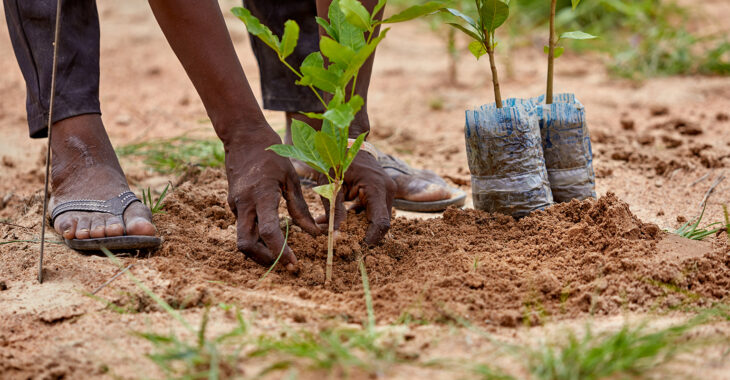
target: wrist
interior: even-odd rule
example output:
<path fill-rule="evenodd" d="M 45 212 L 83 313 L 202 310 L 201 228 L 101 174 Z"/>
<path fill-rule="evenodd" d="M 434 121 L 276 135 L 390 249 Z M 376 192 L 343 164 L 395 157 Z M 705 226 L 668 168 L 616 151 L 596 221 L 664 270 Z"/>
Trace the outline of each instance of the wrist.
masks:
<path fill-rule="evenodd" d="M 379 156 L 379 151 L 371 144 L 369 142 L 363 141 L 359 149 L 361 151 L 368 153 L 377 159 Z M 348 138 L 348 148 L 351 148 L 355 140 L 354 138 L 350 138 L 349 140 Z"/>
<path fill-rule="evenodd" d="M 228 128 L 216 129 L 217 134 L 223 143 L 225 150 L 243 147 L 250 147 L 260 145 L 268 146 L 281 143 L 281 139 L 277 133 L 266 123 L 259 123 L 255 124 L 247 123 L 238 123 L 233 126 Z"/>

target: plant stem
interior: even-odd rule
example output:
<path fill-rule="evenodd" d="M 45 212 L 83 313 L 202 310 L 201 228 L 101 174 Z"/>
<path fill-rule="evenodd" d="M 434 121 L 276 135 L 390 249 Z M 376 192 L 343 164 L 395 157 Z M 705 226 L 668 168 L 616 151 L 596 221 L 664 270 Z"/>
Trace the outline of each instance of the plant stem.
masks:
<path fill-rule="evenodd" d="M 447 38 L 447 47 L 449 55 L 448 72 L 448 76 L 449 84 L 454 85 L 457 83 L 457 57 L 458 51 L 456 47 L 456 42 L 455 29 L 449 27 Z"/>
<path fill-rule="evenodd" d="M 338 182 L 334 181 L 333 199 L 330 200 L 330 210 L 329 214 L 328 235 L 327 256 L 326 267 L 326 271 L 325 285 L 329 285 L 331 283 L 332 275 L 333 261 L 334 239 L 334 225 L 336 202 L 337 196 L 339 189 Z"/>
<path fill-rule="evenodd" d="M 494 56 L 494 45 L 491 40 L 492 36 L 490 34 L 486 34 L 490 40 L 489 40 L 485 47 L 486 47 L 487 53 L 489 57 L 490 65 L 492 76 L 493 85 L 495 101 L 497 108 L 502 108 L 501 94 L 497 70 L 495 61 Z"/>
<path fill-rule="evenodd" d="M 291 66 L 283 59 L 279 57 L 280 61 L 295 74 L 299 79 L 303 78 L 303 75 L 301 74 Z M 313 91 L 315 95 L 325 108 L 327 107 L 327 104 L 320 95 L 318 91 L 311 85 L 307 86 Z"/>
<path fill-rule="evenodd" d="M 556 4 L 556 0 L 551 0 L 551 7 L 549 23 L 549 27 L 548 58 L 547 81 L 546 97 L 545 102 L 547 104 L 553 104 L 553 79 L 554 57 L 554 49 L 556 44 L 555 37 L 555 25 L 554 27 Z"/>

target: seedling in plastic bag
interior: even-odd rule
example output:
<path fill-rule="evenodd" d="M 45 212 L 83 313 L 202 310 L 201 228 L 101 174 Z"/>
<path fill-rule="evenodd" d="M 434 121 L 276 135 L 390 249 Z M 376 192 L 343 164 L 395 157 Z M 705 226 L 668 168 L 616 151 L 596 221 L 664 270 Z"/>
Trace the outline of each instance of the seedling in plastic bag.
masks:
<path fill-rule="evenodd" d="M 330 205 L 326 273 L 326 284 L 331 281 L 332 273 L 335 200 L 343 185 L 344 177 L 366 137 L 366 132 L 350 140 L 350 125 L 364 104 L 363 98 L 355 93 L 356 84 L 359 71 L 386 35 L 389 29 L 384 30 L 376 37 L 375 32 L 377 25 L 407 21 L 437 11 L 443 7 L 442 2 L 431 2 L 411 7 L 382 21 L 376 17 L 385 5 L 386 0 L 380 0 L 370 13 L 358 0 L 333 0 L 329 8 L 328 21 L 317 16 L 316 21 L 327 34 L 320 39 L 320 51 L 312 53 L 305 58 L 298 71 L 284 60 L 293 53 L 298 41 L 300 28 L 294 20 L 287 20 L 281 39 L 273 33 L 245 8 L 235 7 L 231 12 L 244 22 L 250 34 L 255 35 L 277 53 L 280 61 L 298 77 L 296 84 L 309 87 L 325 107 L 325 113 L 303 113 L 309 118 L 322 120 L 322 127 L 319 132 L 306 123 L 295 119 L 291 126 L 293 145 L 276 144 L 268 148 L 281 156 L 300 160 L 326 177 L 328 183 L 314 188 L 315 192 L 328 200 Z M 331 94 L 329 102 L 325 102 L 319 91 Z"/>
<path fill-rule="evenodd" d="M 548 104 L 553 104 L 553 81 L 554 59 L 560 57 L 564 52 L 564 47 L 558 45 L 561 39 L 572 39 L 581 40 L 598 38 L 596 36 L 580 31 L 576 31 L 564 32 L 556 39 L 554 22 L 555 24 L 555 13 L 557 0 L 551 0 L 551 8 L 549 22 L 549 40 L 548 45 L 544 46 L 544 51 L 548 56 L 548 61 L 547 84 L 545 103 Z M 581 0 L 571 0 L 573 10 L 577 7 Z"/>
<path fill-rule="evenodd" d="M 469 45 L 470 52 L 478 59 L 486 53 L 489 58 L 492 77 L 495 101 L 497 108 L 502 108 L 501 96 L 497 70 L 494 55 L 495 48 L 497 45 L 495 38 L 495 30 L 506 21 L 509 15 L 509 8 L 508 1 L 498 0 L 474 0 L 477 11 L 476 18 L 469 16 L 456 9 L 450 8 L 443 10 L 450 13 L 463 21 L 465 25 L 461 23 L 447 23 L 450 25 L 463 32 L 473 40 Z"/>

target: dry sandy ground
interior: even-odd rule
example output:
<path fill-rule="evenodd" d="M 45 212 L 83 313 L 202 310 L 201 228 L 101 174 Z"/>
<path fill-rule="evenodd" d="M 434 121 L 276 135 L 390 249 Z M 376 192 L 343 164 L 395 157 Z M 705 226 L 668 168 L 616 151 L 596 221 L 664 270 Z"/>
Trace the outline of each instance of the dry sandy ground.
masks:
<path fill-rule="evenodd" d="M 414 276 L 404 265 L 422 266 L 433 302 L 419 315 L 439 322 L 439 301 L 458 293 L 451 311 L 505 322 L 474 321 L 504 342 L 533 343 L 561 335 L 568 326 L 580 330 L 588 320 L 603 329 L 617 328 L 625 319 L 637 321 L 650 316 L 653 328 L 686 318 L 684 313 L 667 311 L 685 301 L 674 294 L 645 287 L 646 297 L 612 303 L 608 294 L 587 303 L 603 305 L 596 311 L 576 295 L 567 312 L 560 312 L 554 288 L 543 292 L 538 303 L 556 309 L 535 317 L 525 313 L 528 302 L 516 283 L 474 282 L 473 275 L 449 265 L 469 265 L 478 253 L 486 279 L 514 266 L 531 277 L 525 282 L 557 279 L 558 289 L 567 283 L 565 264 L 578 262 L 590 271 L 597 269 L 581 257 L 611 256 L 622 266 L 628 256 L 630 265 L 617 267 L 616 275 L 584 279 L 585 288 L 608 282 L 602 289 L 618 289 L 627 284 L 646 283 L 646 278 L 675 283 L 674 270 L 687 280 L 678 284 L 685 289 L 701 283 L 699 306 L 726 299 L 730 284 L 728 249 L 724 236 L 710 236 L 705 244 L 668 239 L 658 230 L 676 228 L 680 219 L 695 217 L 706 191 L 730 167 L 730 78 L 680 77 L 654 79 L 637 84 L 608 77 L 598 57 L 566 55 L 557 64 L 556 90 L 574 92 L 585 105 L 593 142 L 598 195 L 615 194 L 605 205 L 579 204 L 517 222 L 459 213 L 429 222 L 399 219 L 387 243 L 368 260 L 378 318 L 385 324 L 412 310 L 404 306 L 410 294 L 415 301 L 414 285 L 397 281 L 391 272 Z M 0 245 L 0 301 L 0 378 L 85 378 L 90 376 L 157 377 L 161 375 L 143 355 L 152 348 L 129 331 L 180 329 L 170 317 L 151 304 L 129 280 L 121 277 L 98 295 L 134 311 L 120 316 L 84 294 L 105 282 L 117 269 L 107 258 L 81 255 L 56 244 L 48 247 L 46 284 L 35 283 L 37 244 Z M 255 320 L 252 334 L 278 331 L 286 324 L 315 330 L 333 321 L 363 318 L 362 290 L 354 263 L 342 264 L 342 280 L 332 292 L 317 284 L 321 253 L 303 237 L 297 238 L 310 271 L 297 278 L 274 272 L 263 287 L 256 284 L 263 271 L 235 253 L 233 217 L 225 208 L 225 187 L 218 172 L 207 171 L 172 194 L 168 213 L 156 219 L 167 245 L 153 258 L 124 258 L 125 264 L 134 264 L 132 272 L 169 301 L 188 308 L 181 313 L 192 321 L 200 320 L 203 304 L 223 302 L 240 306 L 248 319 Z M 378 52 L 370 95 L 372 141 L 388 153 L 395 153 L 415 166 L 430 168 L 469 192 L 463 133 L 463 110 L 492 100 L 488 65 L 465 56 L 460 65 L 460 86 L 448 86 L 444 79 L 446 63 L 442 42 L 416 23 L 396 26 Z M 213 136 L 204 109 L 144 2 L 99 3 L 102 28 L 102 111 L 114 146 L 193 131 Z M 13 55 L 6 28 L 0 28 L 0 213 L 0 240 L 38 238 L 45 141 L 28 140 L 24 109 L 24 84 Z M 402 350 L 419 353 L 421 359 L 452 357 L 501 364 L 523 378 L 518 360 L 500 355 L 498 347 L 471 331 L 452 327 L 441 319 L 439 323 L 410 327 Z M 532 97 L 544 90 L 543 56 L 539 47 L 514 52 L 511 71 L 504 68 L 503 97 Z M 659 377 L 730 378 L 730 364 L 722 354 L 729 346 L 724 343 L 686 357 L 653 375 Z M 246 73 L 258 95 L 258 73 L 242 23 L 227 15 L 228 24 Z M 172 180 L 146 171 L 138 163 L 123 161 L 134 191 Z M 486 238 L 449 238 L 455 252 L 446 252 L 437 242 L 461 231 L 451 229 L 449 219 L 486 227 Z M 721 181 L 708 201 L 706 220 L 721 221 L 721 204 L 730 202 L 730 180 Z M 389 377 L 410 378 L 421 376 L 453 378 L 453 372 L 397 364 L 386 372 Z M 235 322 L 229 312 L 213 309 L 211 333 L 228 331 Z M 706 2 L 716 26 L 730 14 L 724 0 Z M 407 237 L 425 230 L 434 235 L 428 252 Z M 505 231 L 522 231 L 521 239 L 554 238 L 551 243 L 518 244 Z M 729 336 L 727 323 L 706 327 L 706 334 L 724 339 Z M 265 365 L 266 361 L 247 360 L 243 365 L 249 376 Z M 281 113 L 265 112 L 273 128 L 284 128 Z M 494 310 L 494 295 L 515 295 L 516 299 L 504 298 L 504 310 Z M 561 261 L 561 246 L 570 247 L 577 261 Z M 529 256 L 532 250 L 544 250 L 549 260 Z M 425 253 L 440 249 L 454 259 Z M 200 202 L 184 197 L 186 192 L 204 197 Z M 596 249 L 594 243 L 606 237 L 606 247 Z M 537 328 L 524 326 L 525 320 L 543 324 Z M 551 223 L 566 230 L 544 230 Z M 699 264 L 699 273 L 682 272 Z M 236 4 L 225 0 L 221 5 L 225 10 Z M 453 284 L 469 284 L 467 291 Z M 322 375 L 304 372 L 304 378 Z"/>

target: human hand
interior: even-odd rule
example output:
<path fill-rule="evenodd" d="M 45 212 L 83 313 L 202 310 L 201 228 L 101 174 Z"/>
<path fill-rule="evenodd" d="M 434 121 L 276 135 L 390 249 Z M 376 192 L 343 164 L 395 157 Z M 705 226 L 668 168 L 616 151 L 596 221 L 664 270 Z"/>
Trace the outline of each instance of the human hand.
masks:
<path fill-rule="evenodd" d="M 279 262 L 290 271 L 296 271 L 297 260 L 292 250 L 287 246 L 280 227 L 278 209 L 280 197 L 284 195 L 288 211 L 295 224 L 312 235 L 319 234 L 320 230 L 311 215 L 302 194 L 298 177 L 289 159 L 265 149 L 272 145 L 282 143 L 277 134 L 268 126 L 240 144 L 226 144 L 226 170 L 229 186 L 228 202 L 231 209 L 237 218 L 237 246 L 240 251 L 260 265 L 267 266 L 273 264 L 284 247 Z"/>
<path fill-rule="evenodd" d="M 347 216 L 343 201 L 355 201 L 356 207 L 364 208 L 368 220 L 370 224 L 366 233 L 364 241 L 369 245 L 379 244 L 389 229 L 392 205 L 396 188 L 395 182 L 391 179 L 372 155 L 364 151 L 360 151 L 345 174 L 343 187 L 337 198 L 335 208 L 334 228 L 336 231 Z M 329 200 L 321 197 L 326 214 L 317 221 L 326 224 L 329 220 Z M 322 185 L 328 183 L 325 175 L 319 175 L 318 184 Z"/>

